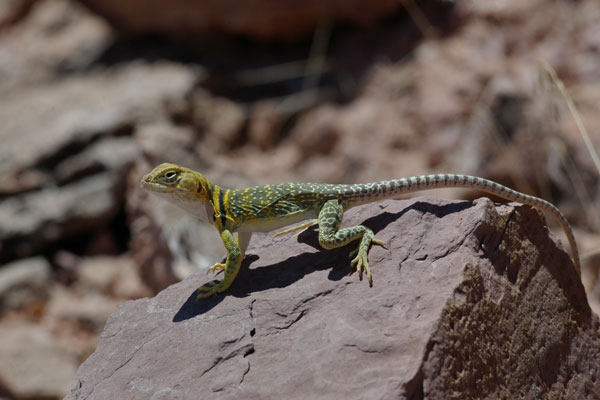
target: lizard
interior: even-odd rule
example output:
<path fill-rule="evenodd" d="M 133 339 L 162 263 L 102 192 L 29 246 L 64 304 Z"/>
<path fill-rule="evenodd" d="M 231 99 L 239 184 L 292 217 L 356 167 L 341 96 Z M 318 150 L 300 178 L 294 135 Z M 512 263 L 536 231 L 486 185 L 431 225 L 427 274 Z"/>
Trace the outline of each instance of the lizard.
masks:
<path fill-rule="evenodd" d="M 284 183 L 237 189 L 227 189 L 214 184 L 199 172 L 172 163 L 161 163 L 141 179 L 141 188 L 166 199 L 200 219 L 213 224 L 219 233 L 227 252 L 225 263 L 218 262 L 210 267 L 210 271 L 224 270 L 224 279 L 210 281 L 197 289 L 196 300 L 202 299 L 227 290 L 236 278 L 253 232 L 268 232 L 307 220 L 303 224 L 278 232 L 276 236 L 298 231 L 295 236 L 314 225 L 318 225 L 318 242 L 325 250 L 343 246 L 358 239 L 358 247 L 350 253 L 351 264 L 362 281 L 363 270 L 371 287 L 372 277 L 367 257 L 371 244 L 386 246 L 385 242 L 375 238 L 372 230 L 362 224 L 340 229 L 344 211 L 356 206 L 386 199 L 396 198 L 400 195 L 430 189 L 457 187 L 474 189 L 495 195 L 507 200 L 522 203 L 547 212 L 558 220 L 568 239 L 576 271 L 581 271 L 578 251 L 573 232 L 566 218 L 558 208 L 546 200 L 522 193 L 490 180 L 475 176 L 455 174 L 426 175 L 361 184 Z"/>

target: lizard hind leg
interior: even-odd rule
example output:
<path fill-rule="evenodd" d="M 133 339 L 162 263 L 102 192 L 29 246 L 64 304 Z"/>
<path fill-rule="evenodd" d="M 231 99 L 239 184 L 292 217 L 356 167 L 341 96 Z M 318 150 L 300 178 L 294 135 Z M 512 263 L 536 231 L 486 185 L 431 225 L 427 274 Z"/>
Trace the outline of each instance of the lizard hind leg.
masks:
<path fill-rule="evenodd" d="M 368 251 L 372 243 L 378 244 L 386 247 L 385 242 L 374 238 L 374 234 L 372 230 L 362 225 L 357 225 L 349 228 L 339 229 L 342 221 L 343 213 L 343 207 L 334 199 L 326 202 L 319 214 L 319 242 L 323 248 L 329 249 L 341 247 L 355 240 L 360 239 L 360 243 L 356 249 L 350 253 L 350 256 L 355 258 L 351 261 L 351 266 L 356 268 L 360 279 L 362 279 L 363 269 L 371 287 L 372 285 L 372 277 L 368 260 Z"/>
<path fill-rule="evenodd" d="M 300 230 L 300 231 L 293 235 L 292 238 L 296 238 L 297 237 L 312 226 L 315 225 L 319 224 L 319 220 L 317 219 L 313 219 L 308 222 L 301 225 L 286 229 L 286 230 L 281 231 L 274 234 L 274 237 L 281 236 L 285 234 Z"/>

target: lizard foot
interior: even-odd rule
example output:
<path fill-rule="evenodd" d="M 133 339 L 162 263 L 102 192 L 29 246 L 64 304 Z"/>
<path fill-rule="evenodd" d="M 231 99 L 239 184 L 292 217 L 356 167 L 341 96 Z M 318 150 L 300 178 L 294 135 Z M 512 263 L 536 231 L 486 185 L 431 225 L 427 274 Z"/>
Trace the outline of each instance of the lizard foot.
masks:
<path fill-rule="evenodd" d="M 374 238 L 372 238 L 371 242 L 372 244 L 376 244 L 381 246 L 386 249 L 388 248 L 387 243 L 385 241 Z"/>
<path fill-rule="evenodd" d="M 380 245 L 385 248 L 387 248 L 387 244 L 383 241 L 375 238 L 371 236 L 370 243 L 367 245 L 363 245 L 366 243 L 361 243 L 355 250 L 351 251 L 349 255 L 352 259 L 351 264 L 352 267 L 356 267 L 359 277 L 362 281 L 362 273 L 364 268 L 366 276 L 370 286 L 372 286 L 372 278 L 370 268 L 368 262 L 368 249 L 371 244 L 375 244 Z"/>
<path fill-rule="evenodd" d="M 371 243 L 379 245 L 387 249 L 388 247 L 385 241 L 373 238 L 371 241 Z M 353 258 L 357 255 L 360 250 L 360 246 L 353 250 L 349 253 L 349 257 L 352 258 Z"/>
<path fill-rule="evenodd" d="M 355 258 L 351 262 L 351 266 L 356 267 L 356 271 L 357 271 L 359 275 L 359 279 L 362 280 L 363 268 L 370 286 L 372 286 L 372 278 L 370 268 L 368 262 L 367 256 L 367 252 L 358 249 L 352 253 L 358 253 Z"/>

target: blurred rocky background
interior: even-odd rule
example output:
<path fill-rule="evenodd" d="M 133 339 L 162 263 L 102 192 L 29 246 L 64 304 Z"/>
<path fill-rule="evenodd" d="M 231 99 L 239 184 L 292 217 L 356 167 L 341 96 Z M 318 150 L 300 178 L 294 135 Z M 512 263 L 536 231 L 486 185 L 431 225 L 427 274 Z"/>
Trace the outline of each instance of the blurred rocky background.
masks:
<path fill-rule="evenodd" d="M 131 0 L 2 0 L 0 8 L 0 399 L 60 399 L 70 390 L 78 365 L 92 353 L 107 317 L 125 300 L 153 295 L 198 268 L 208 267 L 225 253 L 214 228 L 195 222 L 177 209 L 149 197 L 138 188 L 139 177 L 159 162 L 174 162 L 197 169 L 222 186 L 236 187 L 285 181 L 362 182 L 437 172 L 466 173 L 485 177 L 556 203 L 572 223 L 584 258 L 584 279 L 592 308 L 599 309 L 600 188 L 598 167 L 556 83 L 565 85 L 596 149 L 600 148 L 600 6 L 596 0 L 509 0 L 498 2 L 415 0 L 269 2 L 261 0 L 243 2 Z M 473 199 L 483 194 L 469 191 L 439 190 L 428 194 L 440 197 Z M 555 70 L 559 80 L 552 80 L 547 65 Z"/>

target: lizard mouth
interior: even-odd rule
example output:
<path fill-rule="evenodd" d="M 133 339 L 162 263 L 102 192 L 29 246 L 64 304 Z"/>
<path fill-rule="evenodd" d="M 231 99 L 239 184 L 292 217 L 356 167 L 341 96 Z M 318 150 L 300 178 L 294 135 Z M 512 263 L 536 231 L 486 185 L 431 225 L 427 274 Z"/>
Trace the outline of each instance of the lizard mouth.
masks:
<path fill-rule="evenodd" d="M 144 175 L 140 182 L 140 186 L 142 189 L 146 189 L 159 192 L 164 192 L 169 191 L 169 187 L 160 183 L 154 182 L 153 182 L 151 177 L 150 174 L 146 174 L 148 175 Z"/>

